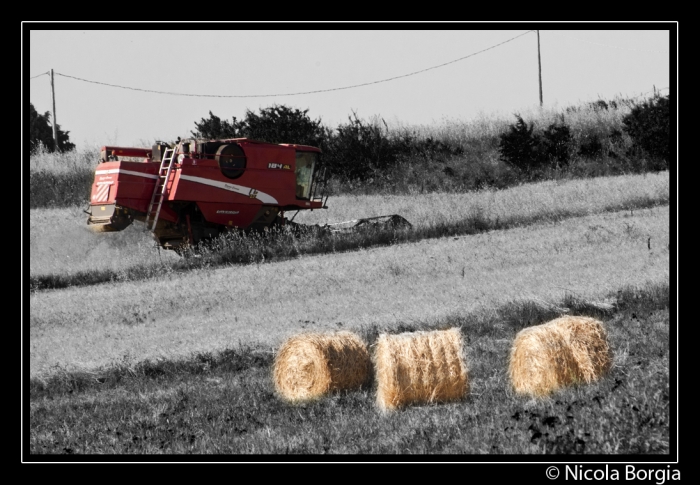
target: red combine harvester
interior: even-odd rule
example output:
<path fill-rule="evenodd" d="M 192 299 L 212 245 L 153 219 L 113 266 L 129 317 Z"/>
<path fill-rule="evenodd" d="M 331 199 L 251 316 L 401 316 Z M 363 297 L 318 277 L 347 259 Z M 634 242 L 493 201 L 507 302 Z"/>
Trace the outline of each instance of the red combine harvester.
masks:
<path fill-rule="evenodd" d="M 216 140 L 186 139 L 172 144 L 157 142 L 150 148 L 102 147 L 100 163 L 96 169 L 88 213 L 87 225 L 106 231 L 121 231 L 135 220 L 143 222 L 163 248 L 177 250 L 217 236 L 232 229 L 259 230 L 288 224 L 283 212 L 326 208 L 323 198 L 324 171 L 320 166 L 321 149 L 305 145 L 265 143 L 245 138 Z M 401 217 L 393 215 L 350 221 L 355 227 L 379 221 L 397 225 L 411 225 Z"/>

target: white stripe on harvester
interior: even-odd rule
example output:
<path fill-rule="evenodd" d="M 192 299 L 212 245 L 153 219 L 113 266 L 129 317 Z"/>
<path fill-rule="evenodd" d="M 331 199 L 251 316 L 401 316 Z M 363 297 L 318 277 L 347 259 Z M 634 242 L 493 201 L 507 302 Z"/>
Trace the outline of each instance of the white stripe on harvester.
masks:
<path fill-rule="evenodd" d="M 273 204 L 277 204 L 278 200 L 266 193 L 247 187 L 225 182 L 222 182 L 206 178 L 184 175 L 180 175 L 181 179 L 214 187 L 234 192 L 248 197 L 255 198 L 264 203 Z M 98 175 L 112 174 L 116 173 L 137 176 L 154 179 L 158 179 L 157 175 L 121 169 L 110 169 L 108 170 L 98 170 L 94 173 Z M 105 185 L 101 187 L 109 187 L 109 185 Z M 102 199 L 95 199 L 101 201 Z"/>
<path fill-rule="evenodd" d="M 278 202 L 275 198 L 270 195 L 252 188 L 214 180 L 206 178 L 184 175 L 180 175 L 180 179 L 202 184 L 234 192 L 248 197 L 255 198 L 264 203 L 273 204 L 277 204 Z"/>
<path fill-rule="evenodd" d="M 101 175 L 114 174 L 116 173 L 129 175 L 142 177 L 146 178 L 157 179 L 158 175 L 134 171 L 130 170 L 118 169 L 111 169 L 107 170 L 96 170 L 95 175 Z"/>
<path fill-rule="evenodd" d="M 94 174 L 99 175 L 122 174 L 135 176 L 152 179 L 158 179 L 157 175 L 134 171 L 121 169 L 109 169 L 107 170 L 96 170 Z M 109 186 L 115 182 L 110 180 L 105 182 L 95 182 L 98 187 L 95 193 L 92 197 L 93 202 L 106 202 L 109 198 Z"/>
<path fill-rule="evenodd" d="M 96 194 L 92 197 L 95 202 L 103 202 L 108 200 L 109 192 L 110 185 L 100 185 L 97 190 Z"/>

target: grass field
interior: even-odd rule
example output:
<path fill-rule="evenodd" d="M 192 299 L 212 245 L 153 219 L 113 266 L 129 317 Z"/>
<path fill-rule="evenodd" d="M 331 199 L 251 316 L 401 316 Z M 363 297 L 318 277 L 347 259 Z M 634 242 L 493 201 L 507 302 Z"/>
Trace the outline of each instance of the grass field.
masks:
<path fill-rule="evenodd" d="M 674 395 L 669 383 L 669 287 L 662 284 L 617 292 L 615 311 L 601 314 L 597 307 L 571 297 L 558 302 L 558 308 L 517 303 L 457 317 L 436 324 L 460 327 L 464 337 L 470 392 L 464 399 L 452 403 L 412 406 L 390 413 L 381 412 L 375 404 L 375 385 L 340 393 L 297 405 L 288 404 L 276 394 L 272 381 L 272 355 L 263 348 L 243 345 L 218 353 L 203 353 L 181 360 L 117 364 L 100 373 L 56 373 L 47 382 L 30 381 L 28 450 L 31 455 L 56 454 L 85 455 L 139 455 L 139 460 L 158 461 L 160 455 L 207 455 L 210 460 L 247 461 L 250 454 L 269 455 L 271 461 L 324 460 L 320 455 L 337 455 L 330 460 L 393 461 L 400 455 L 417 455 L 416 460 L 473 461 L 486 454 L 502 456 L 505 461 L 540 460 L 549 461 L 551 455 L 628 456 L 637 462 L 643 453 L 661 461 L 672 452 L 676 434 L 672 414 Z M 518 329 L 553 318 L 566 305 L 572 313 L 593 315 L 605 321 L 614 355 L 613 369 L 598 382 L 561 389 L 548 397 L 536 399 L 513 394 L 506 372 L 509 348 Z M 419 323 L 402 325 L 401 331 L 420 330 L 430 327 Z M 377 328 L 360 333 L 370 343 L 376 339 Z M 300 458 L 284 455 L 309 455 Z"/>
<path fill-rule="evenodd" d="M 676 322 L 669 320 L 669 291 L 672 242 L 667 173 L 528 185 L 502 191 L 407 197 L 337 197 L 334 209 L 299 215 L 297 221 L 321 223 L 375 215 L 372 211 L 402 214 L 419 228 L 441 221 L 451 223 L 477 211 L 486 219 L 512 218 L 511 228 L 326 254 L 304 255 L 281 261 L 167 272 L 154 278 L 30 292 L 28 317 L 30 454 L 42 453 L 407 454 L 668 454 L 673 438 L 669 406 L 669 335 Z M 274 393 L 270 367 L 277 348 L 287 337 L 306 331 L 353 330 L 372 344 L 380 333 L 452 327 L 461 328 L 472 385 L 470 394 L 460 403 L 411 407 L 386 416 L 376 409 L 372 386 L 297 406 L 287 405 Z M 517 330 L 564 314 L 585 314 L 601 318 L 608 329 L 614 354 L 613 370 L 598 383 L 561 390 L 549 398 L 535 399 L 514 395 L 506 376 L 508 350 Z M 118 272 L 132 266 L 175 261 L 176 255 L 157 251 L 135 226 L 121 233 L 96 235 L 87 231 L 79 208 L 33 211 L 30 215 L 30 274 L 60 273 L 108 267 Z"/>
<path fill-rule="evenodd" d="M 90 287 L 32 293 L 30 297 L 30 374 L 46 373 L 55 365 L 71 368 L 94 367 L 125 359 L 172 357 L 196 351 L 211 351 L 244 342 L 261 342 L 272 348 L 288 335 L 304 330 L 356 329 L 365 324 L 389 326 L 403 322 L 430 320 L 522 299 L 557 300 L 570 291 L 587 298 L 602 298 L 619 287 L 650 282 L 668 282 L 669 254 L 669 215 L 667 206 L 633 212 L 621 211 L 459 238 L 426 240 L 418 243 L 302 258 L 284 262 L 188 272 L 157 280 L 107 284 Z"/>
<path fill-rule="evenodd" d="M 329 210 L 301 211 L 294 220 L 306 224 L 326 224 L 379 215 L 398 214 L 409 220 L 416 230 L 428 236 L 470 220 L 478 221 L 482 227 L 516 226 L 569 217 L 595 214 L 600 212 L 651 207 L 669 202 L 669 173 L 663 172 L 655 174 L 604 177 L 561 182 L 551 181 L 520 186 L 505 190 L 490 190 L 461 194 L 432 194 L 408 196 L 340 196 L 329 199 Z M 127 270 L 134 268 L 142 269 L 174 265 L 181 259 L 171 251 L 160 251 L 142 224 L 134 223 L 124 231 L 109 233 L 95 233 L 87 227 L 83 206 L 57 209 L 30 209 L 29 272 L 31 278 L 46 275 L 68 275 L 84 272 L 110 271 L 113 279 L 125 279 Z"/>
<path fill-rule="evenodd" d="M 477 215 L 486 221 L 511 222 L 528 224 L 538 219 L 557 219 L 563 217 L 590 215 L 605 211 L 669 203 L 669 172 L 644 174 L 542 182 L 522 185 L 504 190 L 485 190 L 454 194 L 436 193 L 426 194 L 383 196 L 338 196 L 329 198 L 327 210 L 300 211 L 294 221 L 307 224 L 323 224 L 339 222 L 351 219 L 398 213 L 417 227 L 422 228 L 445 224 L 452 224 Z"/>

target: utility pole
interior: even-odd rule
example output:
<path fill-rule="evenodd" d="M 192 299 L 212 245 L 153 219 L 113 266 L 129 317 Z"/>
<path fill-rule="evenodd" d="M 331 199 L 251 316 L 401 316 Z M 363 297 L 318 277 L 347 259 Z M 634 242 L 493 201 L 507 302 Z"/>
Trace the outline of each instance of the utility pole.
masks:
<path fill-rule="evenodd" d="M 539 30 L 537 30 L 538 53 L 538 60 L 539 82 L 539 93 L 540 107 L 543 107 L 543 103 L 542 82 L 541 67 L 540 44 L 540 39 Z"/>
<path fill-rule="evenodd" d="M 53 135 L 55 151 L 58 151 L 57 128 L 56 119 L 55 96 L 54 87 L 54 72 L 52 68 L 50 72 L 51 74 L 51 85 L 52 95 L 53 115 L 52 119 L 53 123 Z"/>

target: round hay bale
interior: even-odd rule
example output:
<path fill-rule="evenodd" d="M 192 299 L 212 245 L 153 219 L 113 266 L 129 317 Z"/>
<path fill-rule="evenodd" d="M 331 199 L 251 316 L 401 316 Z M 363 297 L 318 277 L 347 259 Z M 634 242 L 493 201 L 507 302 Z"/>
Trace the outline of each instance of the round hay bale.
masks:
<path fill-rule="evenodd" d="M 509 365 L 509 373 L 512 385 L 517 393 L 544 396 L 562 387 L 578 383 L 590 383 L 598 379 L 610 369 L 612 362 L 612 356 L 609 346 L 605 329 L 601 321 L 588 317 L 564 316 L 546 323 L 524 329 L 517 334 L 511 349 Z"/>
<path fill-rule="evenodd" d="M 276 355 L 274 365 L 273 378 L 277 392 L 286 400 L 294 402 L 314 399 L 333 391 L 358 388 L 368 381 L 371 371 L 371 361 L 366 344 L 354 333 L 344 331 L 328 334 L 310 333 L 294 336 L 283 343 Z"/>
<path fill-rule="evenodd" d="M 429 403 L 459 400 L 467 394 L 469 388 L 466 363 L 463 357 L 463 341 L 459 328 L 453 328 L 445 331 L 411 332 L 393 335 L 381 334 L 378 339 L 375 352 L 375 363 L 377 387 L 377 405 L 384 410 L 392 410 L 413 403 Z"/>

